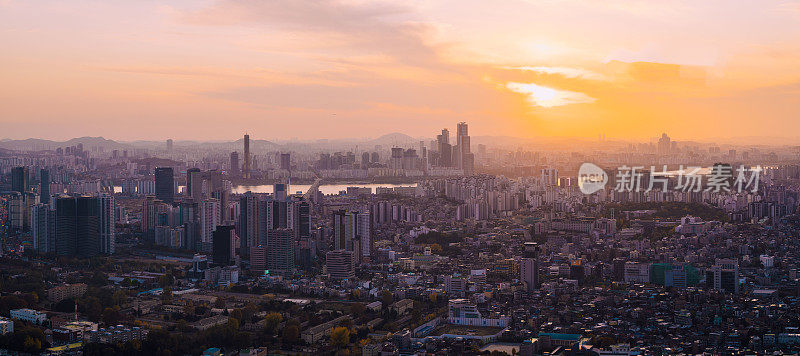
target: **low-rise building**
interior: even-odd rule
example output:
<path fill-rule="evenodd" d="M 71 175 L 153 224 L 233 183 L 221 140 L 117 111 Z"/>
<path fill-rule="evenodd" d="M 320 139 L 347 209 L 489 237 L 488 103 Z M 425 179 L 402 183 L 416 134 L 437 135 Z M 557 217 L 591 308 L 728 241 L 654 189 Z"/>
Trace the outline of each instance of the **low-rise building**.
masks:
<path fill-rule="evenodd" d="M 14 331 L 14 325 L 13 320 L 6 318 L 0 317 L 0 335 L 4 335 L 15 332 Z"/>
<path fill-rule="evenodd" d="M 82 297 L 85 293 L 87 289 L 87 285 L 83 283 L 78 283 L 74 284 L 69 284 L 58 286 L 51 288 L 47 291 L 47 297 L 50 302 L 54 304 L 58 303 L 66 299 L 70 299 Z"/>
<path fill-rule="evenodd" d="M 475 305 L 469 302 L 465 299 L 454 299 L 449 301 L 448 314 L 448 323 L 459 325 L 481 326 L 504 327 L 508 326 L 510 319 L 508 316 L 499 316 L 495 318 L 489 318 L 483 317 Z"/>
<path fill-rule="evenodd" d="M 46 313 L 41 312 L 31 309 L 15 309 L 10 311 L 10 318 L 20 320 L 40 325 L 47 321 L 47 317 Z"/>

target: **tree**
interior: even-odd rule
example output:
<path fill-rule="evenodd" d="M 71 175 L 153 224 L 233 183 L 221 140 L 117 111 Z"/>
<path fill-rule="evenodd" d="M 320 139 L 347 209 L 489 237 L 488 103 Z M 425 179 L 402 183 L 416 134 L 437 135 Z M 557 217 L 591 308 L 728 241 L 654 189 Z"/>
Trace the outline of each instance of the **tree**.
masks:
<path fill-rule="evenodd" d="M 331 344 L 336 347 L 340 348 L 346 346 L 349 342 L 350 336 L 350 332 L 348 328 L 344 327 L 337 327 L 332 330 L 331 335 Z"/>
<path fill-rule="evenodd" d="M 161 299 L 164 304 L 168 304 L 172 302 L 172 298 L 173 296 L 171 290 L 168 288 L 164 288 L 161 295 Z"/>
<path fill-rule="evenodd" d="M 265 316 L 264 330 L 267 334 L 272 335 L 276 333 L 278 325 L 282 322 L 282 314 L 275 312 L 271 312 Z"/>
<path fill-rule="evenodd" d="M 299 338 L 300 332 L 299 326 L 293 324 L 286 327 L 283 331 L 283 335 L 282 339 L 284 343 L 291 345 L 297 342 L 298 338 Z"/>
<path fill-rule="evenodd" d="M 350 308 L 351 312 L 352 313 L 354 317 L 358 317 L 362 315 L 366 309 L 363 303 L 353 303 Z"/>
<path fill-rule="evenodd" d="M 387 308 L 392 304 L 393 298 L 392 294 L 391 292 L 387 290 L 383 290 L 381 293 L 381 299 L 384 307 Z"/>
<path fill-rule="evenodd" d="M 102 320 L 106 326 L 110 326 L 117 325 L 121 319 L 123 317 L 116 308 L 109 307 L 104 310 L 102 314 Z"/>

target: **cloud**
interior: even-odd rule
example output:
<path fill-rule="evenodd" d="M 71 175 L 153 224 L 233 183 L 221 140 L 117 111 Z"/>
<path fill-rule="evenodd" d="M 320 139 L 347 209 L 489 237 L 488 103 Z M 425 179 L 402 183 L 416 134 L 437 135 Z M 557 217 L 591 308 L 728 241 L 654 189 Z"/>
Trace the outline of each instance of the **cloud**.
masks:
<path fill-rule="evenodd" d="M 531 66 L 522 66 L 520 67 L 508 67 L 505 69 L 512 69 L 536 72 L 536 73 L 561 75 L 567 78 L 574 78 L 592 80 L 605 81 L 610 79 L 602 74 L 584 69 L 580 68 L 565 67 Z"/>
<path fill-rule="evenodd" d="M 220 0 L 209 6 L 199 10 L 184 12 L 181 18 L 184 22 L 195 25 L 212 26 L 228 26 L 257 27 L 267 30 L 278 31 L 277 35 L 295 37 L 298 45 L 302 46 L 304 41 L 315 42 L 321 38 L 337 44 L 339 49 L 347 49 L 349 54 L 377 53 L 387 55 L 404 64 L 417 66 L 445 68 L 439 62 L 437 49 L 426 41 L 433 27 L 415 19 L 416 13 L 410 8 L 392 3 L 380 2 L 326 1 L 304 0 L 270 1 Z M 308 48 L 312 50 L 320 47 L 312 45 Z M 340 52 L 339 56 L 346 58 L 346 54 Z"/>
<path fill-rule="evenodd" d="M 584 103 L 593 103 L 596 99 L 589 96 L 583 93 L 564 90 L 555 89 L 530 83 L 509 82 L 505 86 L 511 90 L 518 93 L 524 94 L 528 96 L 528 101 L 533 105 L 549 108 L 559 106 Z"/>

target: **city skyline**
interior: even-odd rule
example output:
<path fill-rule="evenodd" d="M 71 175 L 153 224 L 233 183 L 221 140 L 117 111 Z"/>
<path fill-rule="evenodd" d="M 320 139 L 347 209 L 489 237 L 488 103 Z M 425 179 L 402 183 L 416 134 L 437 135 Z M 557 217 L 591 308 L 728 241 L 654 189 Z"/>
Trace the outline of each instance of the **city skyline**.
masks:
<path fill-rule="evenodd" d="M 795 1 L 729 1 L 653 3 L 618 0 L 592 4 L 577 0 L 508 2 L 490 7 L 478 2 L 449 2 L 392 4 L 384 2 L 291 2 L 257 3 L 226 1 L 157 3 L 33 2 L 0 1 L 0 39 L 7 50 L 0 57 L 5 87 L 0 93 L 4 138 L 21 139 L 32 137 L 60 139 L 90 135 L 126 140 L 148 139 L 153 126 L 177 140 L 237 137 L 245 130 L 255 137 L 340 138 L 363 137 L 372 132 L 403 132 L 416 137 L 458 121 L 470 121 L 474 131 L 494 136 L 594 138 L 599 133 L 642 141 L 662 131 L 687 140 L 753 136 L 756 143 L 769 143 L 773 137 L 797 140 L 798 97 L 795 93 L 800 74 L 797 68 L 800 8 Z"/>

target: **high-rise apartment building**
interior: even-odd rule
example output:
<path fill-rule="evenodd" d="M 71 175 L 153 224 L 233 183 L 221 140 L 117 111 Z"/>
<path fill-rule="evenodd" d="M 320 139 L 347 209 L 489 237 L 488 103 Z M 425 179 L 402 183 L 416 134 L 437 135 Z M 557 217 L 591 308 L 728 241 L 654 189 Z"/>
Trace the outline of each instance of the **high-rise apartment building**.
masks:
<path fill-rule="evenodd" d="M 365 212 L 351 211 L 346 213 L 344 219 L 345 229 L 345 240 L 346 250 L 355 252 L 354 258 L 356 263 L 365 263 L 371 261 L 373 245 L 372 240 L 372 222 L 370 212 Z"/>
<path fill-rule="evenodd" d="M 237 234 L 241 240 L 242 254 L 247 256 L 249 248 L 259 245 L 260 241 L 259 212 L 259 196 L 249 192 L 240 197 L 239 206 L 240 209 L 239 220 L 237 224 Z"/>
<path fill-rule="evenodd" d="M 355 275 L 353 265 L 353 252 L 339 249 L 339 250 L 330 251 L 326 255 L 326 269 L 330 278 L 342 280 L 355 278 Z"/>
<path fill-rule="evenodd" d="M 294 230 L 286 228 L 281 228 L 269 231 L 267 242 L 268 255 L 267 260 L 267 268 L 271 274 L 287 275 L 292 273 L 294 269 L 295 257 L 295 245 Z"/>
<path fill-rule="evenodd" d="M 33 248 L 40 253 L 44 253 L 55 252 L 55 211 L 50 205 L 44 204 L 37 204 L 32 206 L 30 216 L 31 220 L 30 224 L 32 236 Z"/>
<path fill-rule="evenodd" d="M 250 177 L 251 164 L 250 145 L 250 138 L 248 134 L 244 134 L 244 163 L 243 170 L 242 174 L 244 178 L 249 179 Z"/>
<path fill-rule="evenodd" d="M 211 198 L 203 200 L 199 204 L 199 214 L 198 218 L 199 228 L 199 237 L 198 246 L 201 251 L 208 252 L 212 252 L 213 234 L 216 226 L 220 225 L 220 207 L 219 200 Z"/>
<path fill-rule="evenodd" d="M 520 280 L 525 286 L 526 291 L 532 291 L 539 288 L 539 273 L 538 250 L 538 244 L 531 242 L 526 242 L 524 245 L 523 256 L 520 265 Z"/>
<path fill-rule="evenodd" d="M 99 223 L 100 245 L 100 253 L 109 255 L 115 253 L 115 205 L 114 196 L 107 194 L 102 194 L 96 197 L 97 205 L 98 203 Z"/>

